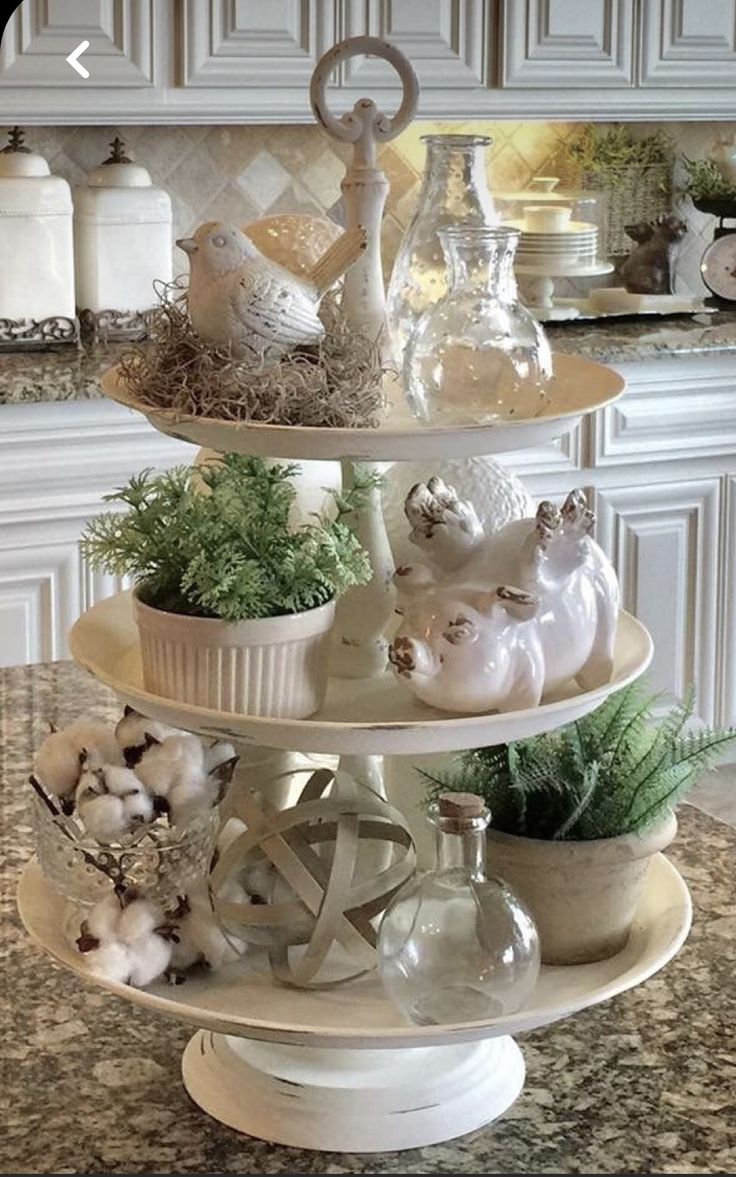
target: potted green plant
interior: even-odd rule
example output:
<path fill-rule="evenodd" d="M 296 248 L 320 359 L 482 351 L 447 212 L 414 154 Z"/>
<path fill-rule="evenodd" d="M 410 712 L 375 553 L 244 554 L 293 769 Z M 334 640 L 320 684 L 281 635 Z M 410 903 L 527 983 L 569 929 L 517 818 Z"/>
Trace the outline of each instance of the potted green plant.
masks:
<path fill-rule="evenodd" d="M 507 880 L 529 906 L 539 929 L 543 961 L 548 964 L 573 964 L 605 959 L 621 950 L 627 939 L 652 856 L 669 844 L 676 834 L 675 806 L 699 775 L 736 739 L 736 729 L 685 731 L 693 710 L 692 697 L 656 724 L 650 713 L 654 699 L 633 683 L 582 719 L 547 735 L 461 754 L 442 779 L 428 778 L 430 797 L 448 788 L 482 794 L 491 812 L 489 839 L 489 870 Z"/>
<path fill-rule="evenodd" d="M 288 521 L 296 490 L 291 481 L 298 468 L 236 453 L 197 467 L 178 467 L 158 475 L 146 470 L 107 498 L 124 506 L 123 513 L 108 512 L 90 521 L 82 540 L 82 551 L 94 567 L 133 578 L 135 614 L 140 633 L 144 683 L 148 691 L 199 706 L 245 714 L 303 718 L 321 706 L 327 681 L 327 647 L 337 597 L 348 588 L 371 580 L 370 561 L 344 517 L 360 508 L 373 482 L 360 483 L 343 495 L 334 495 L 336 510 L 295 528 Z"/>

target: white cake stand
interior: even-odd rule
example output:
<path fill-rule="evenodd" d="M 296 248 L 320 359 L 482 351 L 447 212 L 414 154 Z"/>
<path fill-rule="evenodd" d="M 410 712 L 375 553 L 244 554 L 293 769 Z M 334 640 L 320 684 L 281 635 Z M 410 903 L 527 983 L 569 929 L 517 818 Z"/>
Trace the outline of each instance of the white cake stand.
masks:
<path fill-rule="evenodd" d="M 684 883 L 663 857 L 653 859 L 629 943 L 619 955 L 596 965 L 544 969 L 528 1007 L 510 1018 L 424 1028 L 406 1024 L 384 995 L 375 973 L 326 991 L 293 990 L 249 969 L 247 961 L 178 988 L 158 986 L 145 991 L 95 979 L 94 983 L 135 1004 L 200 1028 L 183 1055 L 184 1081 L 195 1102 L 222 1122 L 252 1135 L 290 1145 L 334 1151 L 371 1152 L 426 1145 L 462 1135 L 500 1116 L 521 1092 L 524 1075 L 523 1057 L 510 1035 L 551 1023 L 641 983 L 676 954 L 690 927 L 690 902 Z M 416 756 L 522 738 L 552 729 L 583 714 L 645 670 L 653 653 L 648 633 L 635 619 L 621 613 L 612 681 L 595 691 L 582 692 L 573 685 L 538 708 L 503 715 L 457 716 L 423 707 L 386 675 L 385 630 L 393 614 L 392 561 L 377 489 L 357 522 L 358 536 L 371 557 L 374 580 L 348 594 L 338 609 L 335 632 L 349 653 L 320 713 L 306 721 L 289 721 L 237 716 L 190 707 L 151 694 L 143 688 L 137 636 L 125 593 L 92 609 L 74 627 L 71 643 L 74 658 L 141 712 L 202 733 L 234 737 L 253 764 L 262 748 L 347 755 L 353 772 L 363 756 L 367 778 L 380 784 L 380 753 Z M 550 404 L 534 420 L 451 429 L 424 428 L 408 416 L 402 396 L 391 393 L 391 410 L 379 428 L 346 430 L 232 424 L 152 410 L 134 401 L 115 371 L 103 381 L 107 395 L 143 412 L 158 429 L 211 449 L 301 460 L 342 458 L 344 478 L 353 477 L 353 463 L 484 455 L 539 445 L 572 430 L 583 414 L 611 402 L 624 391 L 622 377 L 600 365 L 574 357 L 558 357 Z M 376 162 L 376 142 L 393 138 L 409 120 L 416 98 L 416 78 L 397 50 L 380 39 L 360 37 L 330 50 L 315 71 L 311 97 L 315 114 L 329 134 L 355 145 L 355 156 L 343 183 L 348 224 L 368 226 L 368 247 L 359 272 L 346 285 L 346 310 L 356 323 L 379 326 L 384 315 L 379 253 L 380 215 L 388 185 Z M 331 71 L 348 57 L 366 53 L 387 58 L 400 72 L 405 93 L 396 116 L 387 119 L 369 99 L 360 99 L 351 112 L 336 120 L 327 109 L 325 86 Z M 85 961 L 66 941 L 64 905 L 32 863 L 22 878 L 18 896 L 22 918 L 31 935 L 59 963 L 85 977 Z"/>
<path fill-rule="evenodd" d="M 232 1128 L 266 1140 L 299 1147 L 332 1151 L 374 1152 L 423 1146 L 460 1136 L 498 1118 L 520 1094 L 524 1078 L 524 1057 L 510 1035 L 545 1026 L 639 985 L 668 962 L 681 947 L 691 924 L 689 891 L 673 866 L 659 854 L 650 865 L 647 883 L 626 948 L 614 958 L 594 964 L 569 967 L 543 967 L 528 1007 L 511 1017 L 481 1022 L 422 1027 L 406 1024 L 385 996 L 375 974 L 327 991 L 304 991 L 280 986 L 239 962 L 206 979 L 192 979 L 177 987 L 160 984 L 144 990 L 92 977 L 64 935 L 67 912 L 64 900 L 48 885 L 35 861 L 26 868 L 17 893 L 21 918 L 30 935 L 53 959 L 82 978 L 138 1006 L 199 1028 L 185 1050 L 182 1067 L 185 1087 L 202 1109 Z"/>

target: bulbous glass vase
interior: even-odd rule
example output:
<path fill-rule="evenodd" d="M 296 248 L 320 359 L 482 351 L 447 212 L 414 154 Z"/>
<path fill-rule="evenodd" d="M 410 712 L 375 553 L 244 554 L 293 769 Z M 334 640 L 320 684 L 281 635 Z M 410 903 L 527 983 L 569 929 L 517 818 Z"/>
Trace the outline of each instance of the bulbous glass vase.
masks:
<path fill-rule="evenodd" d="M 421 137 L 427 152 L 422 186 L 416 212 L 403 238 L 396 257 L 387 293 L 387 313 L 393 358 L 399 366 L 402 362 L 405 345 L 420 316 L 448 291 L 447 265 L 438 231 L 448 225 L 496 225 L 499 220 L 487 182 L 486 151 L 493 140 L 485 135 L 434 134 Z"/>
<path fill-rule="evenodd" d="M 449 226 L 439 231 L 450 274 L 450 287 L 442 299 L 423 313 L 405 349 L 403 371 L 405 388 L 412 413 L 425 422 L 465 424 L 526 419 L 537 416 L 547 402 L 549 381 L 552 375 L 552 354 L 543 329 L 520 301 L 512 265 L 520 231 L 506 227 Z"/>
<path fill-rule="evenodd" d="M 429 812 L 436 831 L 437 869 L 414 878 L 398 892 L 384 914 L 379 933 L 379 972 L 386 991 L 403 1013 L 416 1025 L 442 1024 L 498 1018 L 515 1012 L 526 1005 L 537 981 L 540 961 L 539 942 L 535 924 L 525 905 L 503 881 L 485 876 L 486 829 L 490 816 L 481 799 L 472 794 L 448 793 Z"/>

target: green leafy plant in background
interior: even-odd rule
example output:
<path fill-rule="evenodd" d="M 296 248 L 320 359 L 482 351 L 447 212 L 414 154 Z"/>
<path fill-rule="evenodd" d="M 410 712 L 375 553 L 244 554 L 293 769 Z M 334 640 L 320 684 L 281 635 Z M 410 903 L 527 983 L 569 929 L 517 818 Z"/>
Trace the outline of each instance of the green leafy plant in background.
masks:
<path fill-rule="evenodd" d="M 608 176 L 629 168 L 643 168 L 661 165 L 671 165 L 673 161 L 673 149 L 671 141 L 664 132 L 658 131 L 640 138 L 634 138 L 628 126 L 624 124 L 616 124 L 609 128 L 603 129 L 587 125 L 576 138 L 565 147 L 567 154 L 584 172 Z"/>
<path fill-rule="evenodd" d="M 437 778 L 426 774 L 429 801 L 446 789 L 482 794 L 491 812 L 493 826 L 506 833 L 538 839 L 591 840 L 642 831 L 656 823 L 674 808 L 702 771 L 712 767 L 726 747 L 736 741 L 736 729 L 684 731 L 695 706 L 692 695 L 658 723 L 653 722 L 651 709 L 656 697 L 648 695 L 639 684 L 633 684 L 610 696 L 603 705 L 587 716 L 552 733 L 526 740 L 462 753 L 448 772 Z"/>
<path fill-rule="evenodd" d="M 156 608 L 195 616 L 214 617 L 234 622 L 299 612 L 325 604 L 352 586 L 368 582 L 372 574 L 369 560 L 346 520 L 361 509 L 378 480 L 372 476 L 357 479 L 354 488 L 334 497 L 335 514 L 323 514 L 295 530 L 289 526 L 289 514 L 296 494 L 292 480 L 298 466 L 267 463 L 261 458 L 232 454 L 200 467 L 178 467 L 157 475 L 148 470 L 131 478 L 127 485 L 106 498 L 127 508 L 121 513 L 106 513 L 90 521 L 82 540 L 82 551 L 92 565 L 115 575 L 132 575 L 142 601 Z"/>
<path fill-rule="evenodd" d="M 682 160 L 686 173 L 687 178 L 682 191 L 691 197 L 693 201 L 713 199 L 731 199 L 736 201 L 736 185 L 724 176 L 717 165 L 713 160 L 692 160 L 683 155 Z"/>

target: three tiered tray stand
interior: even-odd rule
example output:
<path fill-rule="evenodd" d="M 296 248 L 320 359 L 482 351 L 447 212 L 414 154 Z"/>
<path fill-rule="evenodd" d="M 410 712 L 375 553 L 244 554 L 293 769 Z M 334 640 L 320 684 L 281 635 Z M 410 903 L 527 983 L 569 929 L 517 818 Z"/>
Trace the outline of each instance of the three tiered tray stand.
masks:
<path fill-rule="evenodd" d="M 183 1079 L 190 1096 L 209 1114 L 239 1131 L 282 1144 L 329 1151 L 372 1152 L 421 1146 L 460 1136 L 499 1117 L 522 1092 L 524 1057 L 511 1035 L 547 1025 L 640 984 L 678 952 L 690 925 L 688 890 L 673 867 L 660 855 L 654 860 L 627 947 L 610 961 L 572 967 L 544 967 L 529 1006 L 513 1016 L 479 1022 L 425 1026 L 407 1024 L 385 995 L 376 972 L 325 990 L 289 989 L 240 962 L 176 988 L 162 983 L 143 990 L 91 977 L 64 935 L 65 904 L 31 863 L 19 888 L 19 908 L 29 933 L 59 963 L 123 999 L 197 1028 L 183 1056 Z M 338 668 L 322 710 L 305 721 L 259 718 L 206 710 L 154 695 L 143 688 L 138 637 L 127 593 L 97 604 L 76 623 L 70 639 L 73 657 L 128 704 L 147 715 L 207 736 L 224 736 L 236 742 L 249 776 L 296 752 L 344 757 L 345 766 L 380 784 L 383 756 L 416 757 L 520 739 L 553 729 L 587 713 L 646 669 L 653 651 L 648 633 L 633 616 L 620 614 L 612 682 L 586 693 L 573 686 L 534 709 L 504 714 L 462 716 L 436 711 L 417 702 L 386 670 L 384 630 L 392 612 L 391 557 L 377 492 L 360 530 L 376 571 L 371 584 L 348 595 L 337 619 Z M 348 479 L 355 463 L 468 457 L 526 448 L 565 434 L 587 413 L 615 399 L 624 389 L 617 373 L 583 359 L 557 356 L 555 382 L 547 414 L 526 423 L 447 429 L 425 428 L 408 416 L 399 388 L 389 389 L 390 408 L 380 428 L 346 430 L 233 424 L 145 410 L 150 421 L 162 431 L 213 449 L 300 460 L 341 459 Z M 366 328 L 380 326 L 383 310 L 378 239 L 387 183 L 376 163 L 376 142 L 392 138 L 411 118 L 418 94 L 412 69 L 393 47 L 371 38 L 357 38 L 330 51 L 316 69 L 312 92 L 313 109 L 327 130 L 356 144 L 356 157 L 343 182 L 349 221 L 370 226 L 371 244 L 346 290 L 348 309 Z M 404 97 L 397 116 L 389 120 L 366 98 L 340 120 L 327 113 L 324 88 L 331 69 L 358 52 L 387 57 L 403 77 Z M 132 402 L 114 371 L 104 379 L 105 392 L 124 403 Z"/>

